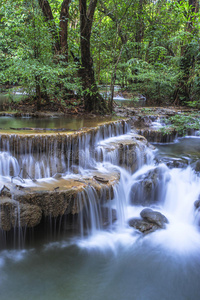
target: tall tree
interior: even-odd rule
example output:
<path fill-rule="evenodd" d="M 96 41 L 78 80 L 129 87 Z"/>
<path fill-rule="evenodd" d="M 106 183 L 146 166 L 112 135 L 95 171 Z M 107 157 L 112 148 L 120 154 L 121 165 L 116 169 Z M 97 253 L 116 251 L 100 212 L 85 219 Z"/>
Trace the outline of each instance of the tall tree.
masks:
<path fill-rule="evenodd" d="M 83 90 L 83 94 L 85 110 L 89 112 L 102 112 L 106 110 L 104 98 L 99 94 L 94 75 L 93 60 L 91 54 L 90 45 L 90 41 L 93 22 L 95 10 L 97 5 L 97 0 L 90 0 L 89 6 L 87 8 L 87 0 L 79 0 L 80 18 L 80 37 L 81 59 L 81 68 L 79 74 L 81 78 Z"/>

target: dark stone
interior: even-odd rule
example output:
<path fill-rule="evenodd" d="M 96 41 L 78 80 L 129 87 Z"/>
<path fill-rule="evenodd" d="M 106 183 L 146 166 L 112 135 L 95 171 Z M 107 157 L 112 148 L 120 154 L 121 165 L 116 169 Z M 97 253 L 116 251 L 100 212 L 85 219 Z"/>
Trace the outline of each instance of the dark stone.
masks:
<path fill-rule="evenodd" d="M 151 116 L 138 116 L 140 117 L 136 117 L 132 118 L 132 125 L 137 128 L 151 127 L 150 126 L 152 125 L 152 121 L 150 117 Z"/>
<path fill-rule="evenodd" d="M 188 165 L 188 161 L 185 159 L 186 160 L 182 159 L 175 159 L 171 158 L 170 160 L 166 162 L 166 165 L 170 168 L 186 168 Z M 163 162 L 165 162 L 165 161 L 163 158 Z"/>
<path fill-rule="evenodd" d="M 200 207 L 200 199 L 196 200 L 194 203 L 195 209 L 199 209 Z"/>
<path fill-rule="evenodd" d="M 165 167 L 158 167 L 154 169 L 149 171 L 145 174 L 137 178 L 137 182 L 132 186 L 130 196 L 130 202 L 135 205 L 139 205 L 148 206 L 152 204 L 156 203 L 164 199 L 164 194 L 166 190 L 166 185 L 169 180 L 170 179 L 169 174 L 166 173 L 168 169 Z"/>
<path fill-rule="evenodd" d="M 143 128 L 137 130 L 137 133 L 145 137 L 148 141 L 148 142 L 153 143 L 166 143 L 173 142 L 177 135 L 177 132 L 174 130 L 172 130 L 166 134 L 159 130 L 152 128 L 145 128 L 141 127 Z"/>
<path fill-rule="evenodd" d="M 160 228 L 159 227 L 157 224 L 148 222 L 148 221 L 143 220 L 141 219 L 135 218 L 130 220 L 129 221 L 129 225 L 142 232 L 143 233 L 147 234 L 155 231 Z"/>
<path fill-rule="evenodd" d="M 197 161 L 195 165 L 195 170 L 196 172 L 200 172 L 200 159 L 198 160 Z"/>
<path fill-rule="evenodd" d="M 148 222 L 153 223 L 157 225 L 161 228 L 165 228 L 165 224 L 169 223 L 167 218 L 162 214 L 160 212 L 154 211 L 153 210 L 149 208 L 146 208 L 142 210 L 140 214 L 143 219 Z"/>

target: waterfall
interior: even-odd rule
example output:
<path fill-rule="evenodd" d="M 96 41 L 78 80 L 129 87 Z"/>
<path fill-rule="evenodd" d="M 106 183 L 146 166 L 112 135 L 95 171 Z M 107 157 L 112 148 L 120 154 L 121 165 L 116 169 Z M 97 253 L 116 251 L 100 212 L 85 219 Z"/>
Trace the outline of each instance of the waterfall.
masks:
<path fill-rule="evenodd" d="M 6 231 L 13 227 L 16 233 L 20 227 L 34 226 L 39 223 L 42 217 L 60 219 L 58 228 L 62 228 L 62 218 L 66 220 L 69 214 L 73 215 L 79 225 L 81 240 L 88 236 L 93 237 L 106 230 L 116 240 L 116 235 L 137 236 L 142 233 L 147 234 L 150 227 L 152 231 L 159 230 L 153 234 L 164 236 L 179 224 L 185 228 L 192 228 L 191 235 L 196 232 L 199 221 L 198 209 L 195 211 L 194 202 L 199 198 L 200 192 L 199 177 L 191 166 L 182 169 L 168 167 L 164 161 L 157 159 L 158 150 L 151 146 L 144 137 L 139 135 L 130 128 L 130 123 L 125 121 L 117 121 L 69 134 L 37 135 L 0 135 L 0 177 L 11 189 L 10 194 L 14 193 L 14 199 L 9 204 L 9 210 L 12 206 L 16 212 L 11 214 L 15 221 L 8 221 Z M 156 225 L 141 215 L 144 208 L 150 208 L 156 216 L 164 216 L 167 220 L 164 225 Z M 0 223 L 3 219 L 6 211 L 6 204 L 2 203 L 0 214 Z M 30 215 L 36 211 L 36 217 L 29 222 Z M 9 185 L 9 178 L 12 178 L 14 186 Z M 20 182 L 19 186 L 14 182 L 17 177 Z M 25 187 L 31 191 L 23 192 Z M 57 177 L 52 177 L 57 173 L 59 173 Z M 171 239 L 167 236 L 169 244 Z M 22 235 L 19 231 L 18 236 Z"/>
<path fill-rule="evenodd" d="M 199 281 L 200 275 L 200 260 L 199 256 L 200 242 L 200 148 L 199 137 L 195 136 L 178 139 L 175 143 L 158 139 L 154 147 L 142 136 L 130 129 L 130 124 L 120 121 L 87 130 L 85 129 L 72 134 L 36 135 L 1 135 L 0 152 L 0 249 L 0 266 L 1 274 L 0 287 L 2 300 L 23 299 L 27 294 L 34 299 L 88 299 L 92 297 L 98 300 L 103 299 L 185 300 L 187 299 L 198 300 L 200 293 Z"/>
<path fill-rule="evenodd" d="M 50 177 L 57 173 L 72 173 L 71 167 L 75 165 L 83 168 L 87 168 L 94 164 L 93 160 L 95 159 L 95 147 L 99 141 L 108 138 L 121 135 L 130 131 L 130 122 L 122 120 L 108 123 L 92 128 L 86 129 L 73 134 L 69 134 L 61 133 L 48 135 L 48 134 L 25 135 L 21 134 L 0 134 L 0 176 L 17 176 L 21 169 L 21 175 L 24 179 L 29 177 L 36 179 Z"/>

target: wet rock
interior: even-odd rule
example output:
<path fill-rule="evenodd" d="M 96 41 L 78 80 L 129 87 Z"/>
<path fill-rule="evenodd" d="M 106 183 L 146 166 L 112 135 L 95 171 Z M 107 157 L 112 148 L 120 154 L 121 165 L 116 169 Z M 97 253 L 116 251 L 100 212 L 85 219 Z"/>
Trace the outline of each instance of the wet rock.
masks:
<path fill-rule="evenodd" d="M 148 206 L 148 205 L 156 203 L 163 200 L 165 195 L 166 188 L 164 188 L 169 180 L 170 178 L 168 172 L 168 170 L 166 166 L 161 166 L 149 171 L 145 174 L 137 178 L 137 182 L 132 186 L 130 196 L 130 202 L 135 205 L 139 205 Z"/>
<path fill-rule="evenodd" d="M 152 124 L 152 120 L 150 116 L 144 115 L 145 116 L 133 117 L 132 118 L 132 124 L 135 128 L 139 128 L 150 127 Z"/>
<path fill-rule="evenodd" d="M 146 234 L 156 231 L 156 230 L 160 228 L 159 227 L 157 224 L 148 222 L 148 221 L 143 220 L 138 218 L 134 218 L 134 219 L 129 220 L 129 226 L 133 227 L 141 232 Z"/>
<path fill-rule="evenodd" d="M 143 136 L 133 133 L 132 133 L 121 139 L 118 138 L 105 143 L 100 144 L 96 154 L 96 159 L 99 161 L 108 161 L 127 169 L 132 172 L 136 171 L 140 164 L 140 166 L 146 162 L 146 151 L 149 146 L 147 140 Z"/>
<path fill-rule="evenodd" d="M 170 131 L 166 133 L 159 130 L 157 130 L 150 128 L 148 128 L 143 129 L 139 129 L 137 130 L 138 134 L 140 134 L 145 137 L 148 141 L 148 142 L 153 143 L 167 143 L 172 142 L 176 139 L 177 135 L 177 132 L 173 129 Z"/>
<path fill-rule="evenodd" d="M 163 229 L 165 228 L 167 223 L 168 223 L 168 219 L 162 214 L 149 208 L 146 208 L 142 210 L 140 214 L 142 218 L 143 219 L 138 218 L 134 218 L 130 220 L 129 221 L 129 226 L 133 227 L 143 233 L 146 234 L 153 232 L 159 229 Z"/>
<path fill-rule="evenodd" d="M 198 160 L 196 161 L 198 162 L 196 162 L 194 170 L 197 172 L 200 172 L 200 159 Z"/>
<path fill-rule="evenodd" d="M 10 189 L 5 185 L 3 185 L 0 189 L 0 196 L 4 196 L 11 197 Z"/>
<path fill-rule="evenodd" d="M 0 228 L 6 231 L 8 231 L 13 227 L 33 227 L 39 224 L 41 220 L 42 216 L 42 212 L 41 208 L 36 205 L 32 205 L 23 203 L 18 203 L 20 202 L 7 198 L 1 198 L 0 205 Z"/>
<path fill-rule="evenodd" d="M 188 160 L 186 159 L 180 159 L 172 158 L 169 158 L 161 160 L 166 163 L 166 165 L 170 168 L 186 168 L 188 165 Z"/>
<path fill-rule="evenodd" d="M 105 174 L 95 170 L 90 170 L 90 176 L 77 176 L 77 178 L 58 178 L 57 180 L 47 181 L 37 181 L 30 187 L 23 186 L 23 182 L 18 189 L 15 184 L 10 182 L 6 184 L 12 199 L 4 195 L 0 196 L 0 228 L 7 231 L 14 227 L 33 227 L 40 223 L 42 216 L 47 217 L 54 218 L 67 215 L 77 215 L 86 209 L 88 212 L 88 206 L 93 205 L 103 204 L 114 197 L 113 186 L 119 182 L 120 175 L 117 171 L 109 172 Z M 116 215 L 115 210 L 104 214 L 103 223 L 114 222 L 116 219 Z"/>
<path fill-rule="evenodd" d="M 194 202 L 194 205 L 195 209 L 199 209 L 200 207 L 200 197 L 199 195 L 199 199 Z"/>
<path fill-rule="evenodd" d="M 159 212 L 153 210 L 149 208 L 146 208 L 142 210 L 140 214 L 142 218 L 148 222 L 155 224 L 161 228 L 165 228 L 165 225 L 169 223 L 167 218 L 162 214 Z"/>

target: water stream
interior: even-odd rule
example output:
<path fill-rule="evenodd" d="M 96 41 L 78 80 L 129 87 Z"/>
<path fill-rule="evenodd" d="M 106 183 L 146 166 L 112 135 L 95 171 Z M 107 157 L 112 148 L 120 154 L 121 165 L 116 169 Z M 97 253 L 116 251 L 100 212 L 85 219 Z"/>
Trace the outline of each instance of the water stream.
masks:
<path fill-rule="evenodd" d="M 155 151 L 148 147 L 136 148 L 137 165 L 134 172 L 129 168 L 124 167 L 126 159 L 120 165 L 117 151 L 104 152 L 106 145 L 115 145 L 119 139 L 132 139 L 129 126 L 125 131 L 119 129 L 118 134 L 97 135 L 99 140 L 95 142 L 96 150 L 89 167 L 80 165 L 79 171 L 86 175 L 90 166 L 106 173 L 109 170 L 116 170 L 120 175 L 120 182 L 114 187 L 114 199 L 104 204 L 109 210 L 109 226 L 105 227 L 101 224 L 101 210 L 94 200 L 99 196 L 91 189 L 87 195 L 90 199 L 86 216 L 90 220 L 89 229 L 85 235 L 84 230 L 83 219 L 79 220 L 81 225 L 81 230 L 76 233 L 67 230 L 56 236 L 56 239 L 35 239 L 30 246 L 22 249 L 12 249 L 2 250 L 0 254 L 0 300 L 21 300 L 25 299 L 50 300 L 78 299 L 107 300 L 199 300 L 200 294 L 200 248 L 199 219 L 198 212 L 194 208 L 194 202 L 199 199 L 200 191 L 200 178 L 193 168 L 195 161 L 199 158 L 200 148 L 200 139 L 195 137 L 180 139 L 172 144 L 156 145 Z M 161 229 L 149 234 L 144 235 L 129 225 L 129 220 L 134 217 L 139 218 L 141 210 L 147 205 L 165 215 L 169 221 L 165 229 Z M 157 177 L 150 191 L 146 192 L 143 184 L 149 180 L 151 174 L 155 179 L 155 173 Z M 4 156 L 0 171 L 1 172 L 7 168 L 8 160 Z M 170 162 L 174 160 L 184 160 L 183 164 L 175 167 Z M 116 222 L 112 222 L 112 211 L 116 211 L 117 217 Z M 11 149 L 5 148 L 2 155 L 12 154 Z M 63 176 L 69 176 L 69 171 L 66 167 Z M 17 160 L 17 153 L 13 156 Z M 142 206 L 142 201 L 147 201 Z"/>

